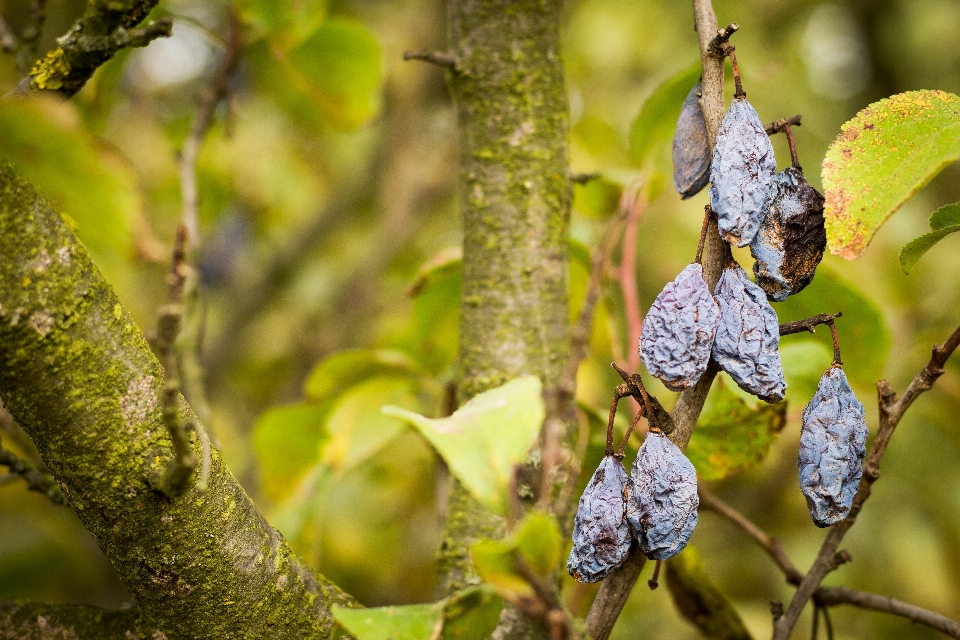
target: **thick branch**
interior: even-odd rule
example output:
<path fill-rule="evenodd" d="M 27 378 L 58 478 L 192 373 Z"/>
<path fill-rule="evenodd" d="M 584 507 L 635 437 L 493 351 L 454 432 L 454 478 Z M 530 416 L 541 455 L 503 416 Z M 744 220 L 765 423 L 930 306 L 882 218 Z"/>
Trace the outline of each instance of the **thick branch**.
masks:
<path fill-rule="evenodd" d="M 728 27 L 729 33 L 720 33 L 710 0 L 692 0 L 696 28 L 700 45 L 702 68 L 702 89 L 700 101 L 706 124 L 709 145 L 712 149 L 725 111 L 723 82 L 724 70 L 724 58 L 715 54 L 711 47 L 715 38 L 728 39 L 736 29 Z M 607 639 L 646 560 L 642 555 L 634 551 L 626 563 L 612 572 L 603 582 L 588 615 L 586 623 L 589 635 L 595 640 Z M 673 417 L 676 427 L 670 438 L 680 449 L 685 449 L 701 412 L 709 390 L 719 370 L 715 362 L 711 361 L 706 371 L 695 386 L 681 393 L 673 412 Z M 723 259 L 730 249 L 720 238 L 716 221 L 711 218 L 708 223 L 703 259 L 704 276 L 711 289 L 716 285 L 723 267 Z"/>
<path fill-rule="evenodd" d="M 18 601 L 0 601 L 0 638 L 18 638 L 22 640 L 68 638 L 79 640 L 126 640 L 164 637 L 163 633 L 157 628 L 147 624 L 138 608 L 110 610 L 89 606 Z"/>
<path fill-rule="evenodd" d="M 173 453 L 161 411 L 162 372 L 144 337 L 67 225 L 42 197 L 5 163 L 0 169 L 0 274 L 0 392 L 5 406 L 32 439 L 85 527 L 89 530 L 139 604 L 145 619 L 170 638 L 235 636 L 273 638 L 280 636 L 326 637 L 332 625 L 329 609 L 333 603 L 354 603 L 332 583 L 313 575 L 275 530 L 267 524 L 225 466 L 218 452 L 213 450 L 208 491 L 201 495 L 195 488 L 172 500 L 157 491 L 154 484 Z M 186 420 L 197 419 L 182 397 L 179 411 Z"/>
<path fill-rule="evenodd" d="M 831 528 L 813 564 L 796 591 L 785 614 L 775 623 L 773 640 L 787 640 L 801 612 L 826 575 L 835 568 L 834 558 L 845 534 L 853 525 L 864 503 L 870 496 L 872 485 L 880 476 L 880 462 L 899 422 L 905 412 L 918 396 L 929 389 L 943 372 L 943 366 L 960 344 L 960 327 L 958 327 L 942 345 L 935 346 L 929 362 L 914 378 L 899 401 L 886 379 L 877 383 L 880 423 L 878 431 L 864 462 L 864 471 L 848 517 Z"/>
<path fill-rule="evenodd" d="M 77 93 L 98 68 L 125 47 L 142 47 L 158 37 L 169 37 L 172 33 L 172 21 L 164 17 L 141 28 L 135 28 L 157 4 L 157 0 L 90 0 L 84 14 L 65 35 L 57 40 L 59 46 L 36 63 L 24 83 L 28 89 L 55 92 L 68 98 Z"/>

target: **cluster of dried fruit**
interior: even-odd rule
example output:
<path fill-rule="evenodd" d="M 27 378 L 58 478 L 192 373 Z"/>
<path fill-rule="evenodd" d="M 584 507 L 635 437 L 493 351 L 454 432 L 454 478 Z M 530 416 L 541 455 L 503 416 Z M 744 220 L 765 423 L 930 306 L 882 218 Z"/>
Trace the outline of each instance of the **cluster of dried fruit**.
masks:
<path fill-rule="evenodd" d="M 604 578 L 628 557 L 633 538 L 637 541 L 640 551 L 651 559 L 666 560 L 676 555 L 685 547 L 697 523 L 697 508 L 699 504 L 696 473 L 691 463 L 665 433 L 673 430 L 672 419 L 655 398 L 646 393 L 638 376 L 631 376 L 631 380 L 640 388 L 650 429 L 638 452 L 629 477 L 620 462 L 630 431 L 625 436 L 619 453 L 614 455 L 612 447 L 612 430 L 617 400 L 629 393 L 619 386 L 608 424 L 608 445 L 606 455 L 581 496 L 574 522 L 573 545 L 567 563 L 567 571 L 579 582 L 596 582 Z"/>

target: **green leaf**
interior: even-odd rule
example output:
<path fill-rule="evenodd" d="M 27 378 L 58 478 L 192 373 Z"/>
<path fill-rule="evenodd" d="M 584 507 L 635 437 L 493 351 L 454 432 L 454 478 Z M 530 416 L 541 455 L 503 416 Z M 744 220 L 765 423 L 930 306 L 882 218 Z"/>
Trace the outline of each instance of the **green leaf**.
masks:
<path fill-rule="evenodd" d="M 607 218 L 616 213 L 621 195 L 622 186 L 615 181 L 600 177 L 589 181 L 584 184 L 575 184 L 573 206 L 575 210 L 589 217 L 600 219 Z"/>
<path fill-rule="evenodd" d="M 698 62 L 662 83 L 645 102 L 631 127 L 630 138 L 631 157 L 639 165 L 644 164 L 657 146 L 672 138 L 684 99 L 700 79 L 702 68 Z"/>
<path fill-rule="evenodd" d="M 533 589 L 516 568 L 515 559 L 516 548 L 511 542 L 483 539 L 474 544 L 470 549 L 474 567 L 481 578 L 496 589 L 498 593 L 508 600 L 512 601 L 533 595 Z"/>
<path fill-rule="evenodd" d="M 548 576 L 560 564 L 563 542 L 559 527 L 555 518 L 546 513 L 538 511 L 533 511 L 525 516 L 517 526 L 512 538 L 515 547 L 523 559 L 534 571 L 543 576 Z"/>
<path fill-rule="evenodd" d="M 899 259 L 902 271 L 908 274 L 919 259 L 932 247 L 945 237 L 960 230 L 960 203 L 955 203 L 940 208 L 931 215 L 929 222 L 932 232 L 915 239 L 904 246 L 900 252 Z"/>
<path fill-rule="evenodd" d="M 686 454 L 703 480 L 717 480 L 748 469 L 761 462 L 767 455 L 771 445 L 786 424 L 786 401 L 771 405 L 763 403 L 755 408 L 750 407 L 744 400 L 728 389 L 722 377 L 719 377 L 709 395 L 703 414 L 686 450 Z"/>
<path fill-rule="evenodd" d="M 311 371 L 305 383 L 305 391 L 308 398 L 315 402 L 320 402 L 339 394 L 349 387 L 375 375 L 401 374 L 416 377 L 427 375 L 422 367 L 406 353 L 393 350 L 356 349 L 339 352 L 323 360 Z"/>
<path fill-rule="evenodd" d="M 332 610 L 333 617 L 351 634 L 359 640 L 428 640 L 433 637 L 437 629 L 442 623 L 443 603 L 426 604 L 360 609 L 350 609 L 334 604 Z"/>
<path fill-rule="evenodd" d="M 444 624 L 442 638 L 446 640 L 487 640 L 496 628 L 504 602 L 493 589 L 485 585 L 469 587 L 453 595 L 447 600 L 444 610 Z"/>
<path fill-rule="evenodd" d="M 329 18 L 309 36 L 289 51 L 282 61 L 302 90 L 311 95 L 315 104 L 337 127 L 348 129 L 357 127 L 376 113 L 379 107 L 382 78 L 379 46 L 374 36 L 360 24 L 343 18 Z"/>
<path fill-rule="evenodd" d="M 384 448 L 392 440 L 404 430 L 403 424 L 385 416 L 378 408 L 384 403 L 394 403 L 412 407 L 418 407 L 417 392 L 420 386 L 416 381 L 406 378 L 379 376 L 365 381 L 347 390 L 333 402 L 326 423 L 330 438 L 323 448 L 322 460 L 331 470 L 342 474 L 358 466 Z"/>
<path fill-rule="evenodd" d="M 845 372 L 853 384 L 872 388 L 876 381 L 877 372 L 882 370 L 890 349 L 891 338 L 880 309 L 853 283 L 842 277 L 828 263 L 821 263 L 811 284 L 800 295 L 790 296 L 784 303 L 777 303 L 777 312 L 781 322 L 793 321 L 824 313 L 842 312 L 844 316 L 836 321 L 841 346 Z M 786 336 L 781 339 L 781 344 L 808 339 L 815 339 L 829 346 L 832 355 L 832 343 L 828 326 L 821 326 L 816 329 L 815 335 L 805 334 Z M 821 373 L 830 366 L 831 358 L 827 357 L 821 364 Z M 788 395 L 791 382 L 788 377 Z"/>
<path fill-rule="evenodd" d="M 32 183 L 75 227 L 77 233 L 98 266 L 115 286 L 130 280 L 129 260 L 133 254 L 132 223 L 136 214 L 142 211 L 144 206 L 134 170 L 119 156 L 99 143 L 82 127 L 74 104 L 41 97 L 37 98 L 0 101 L 0 154 L 10 160 L 25 179 Z"/>
<path fill-rule="evenodd" d="M 795 406 L 805 406 L 815 393 L 822 375 L 832 361 L 833 355 L 832 346 L 818 340 L 809 334 L 797 334 L 781 339 L 779 351 L 785 377 L 788 382 L 786 397 L 786 401 L 795 403 Z M 829 334 L 829 329 L 823 328 L 824 333 Z"/>
<path fill-rule="evenodd" d="M 382 407 L 383 414 L 407 421 L 419 431 L 444 459 L 452 472 L 479 501 L 496 513 L 505 514 L 507 488 L 514 465 L 523 462 L 534 443 L 544 419 L 545 411 L 541 393 L 542 385 L 537 377 L 529 376 L 512 380 L 501 386 L 476 396 L 447 418 L 430 419 L 411 411 L 394 406 Z"/>
<path fill-rule="evenodd" d="M 896 95 L 870 105 L 842 126 L 840 134 L 828 149 L 822 168 L 823 185 L 825 190 L 825 212 L 828 244 L 832 253 L 852 261 L 861 255 L 877 230 L 898 208 L 946 166 L 960 157 L 960 97 L 939 91 L 913 91 Z"/>
<path fill-rule="evenodd" d="M 271 42 L 271 46 L 282 52 L 288 50 L 302 40 L 320 25 L 326 16 L 327 4 L 326 0 L 297 0 L 278 2 L 271 0 L 237 0 L 236 5 L 241 21 L 252 27 L 256 38 L 266 36 Z"/>
<path fill-rule="evenodd" d="M 323 427 L 328 407 L 320 404 L 298 403 L 267 410 L 259 419 L 253 428 L 253 446 L 258 458 L 262 490 L 270 500 L 283 501 L 297 485 L 300 480 L 318 461 L 322 444 L 330 437 Z"/>
<path fill-rule="evenodd" d="M 453 364 L 457 354 L 460 320 L 461 279 L 462 267 L 459 251 L 445 250 L 429 261 L 421 269 L 409 291 L 413 296 L 413 323 L 411 351 L 417 353 L 424 364 L 434 375 L 440 375 Z"/>
<path fill-rule="evenodd" d="M 666 563 L 666 578 L 667 586 L 674 604 L 682 616 L 699 629 L 703 637 L 727 640 L 753 640 L 739 614 L 721 590 L 714 585 L 707 574 L 701 556 L 695 547 L 688 545 L 683 551 Z"/>

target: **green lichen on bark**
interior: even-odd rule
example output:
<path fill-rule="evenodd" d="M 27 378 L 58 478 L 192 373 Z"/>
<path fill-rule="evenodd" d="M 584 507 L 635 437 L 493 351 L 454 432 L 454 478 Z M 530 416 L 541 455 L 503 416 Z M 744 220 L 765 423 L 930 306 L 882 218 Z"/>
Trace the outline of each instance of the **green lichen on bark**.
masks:
<path fill-rule="evenodd" d="M 450 52 L 458 62 L 448 81 L 457 106 L 460 137 L 460 199 L 464 237 L 459 366 L 460 396 L 466 399 L 521 375 L 537 375 L 543 382 L 546 395 L 554 394 L 569 351 L 568 302 L 568 233 L 571 190 L 568 178 L 568 105 L 561 58 L 560 30 L 562 3 L 557 0 L 457 0 L 450 3 Z M 443 596 L 478 580 L 470 563 L 469 548 L 478 537 L 502 535 L 503 523 L 472 500 L 458 484 L 454 483 L 439 557 L 440 591 Z M 497 633 L 513 637 L 526 621 L 508 621 Z"/>
<path fill-rule="evenodd" d="M 0 601 L 0 640 L 158 640 L 163 637 L 162 633 L 146 624 L 137 608 L 110 611 L 88 606 L 23 602 L 17 601 Z"/>
<path fill-rule="evenodd" d="M 265 522 L 214 450 L 207 492 L 202 494 L 193 489 L 173 501 L 156 490 L 156 480 L 173 454 L 161 407 L 163 374 L 144 337 L 65 222 L 34 189 L 18 177 L 7 162 L 0 163 L 0 351 L 0 399 L 31 437 L 70 503 L 136 599 L 147 623 L 163 631 L 167 638 L 274 637 L 327 637 L 332 624 L 328 608 L 334 603 L 350 606 L 355 603 L 332 583 L 313 575 L 277 532 Z M 195 421 L 189 406 L 180 398 L 181 415 Z"/>
<path fill-rule="evenodd" d="M 30 89 L 56 92 L 68 98 L 77 93 L 92 76 L 96 69 L 109 60 L 122 48 L 145 46 L 155 38 L 171 36 L 173 23 L 168 19 L 162 19 L 148 24 L 142 28 L 134 29 L 149 13 L 158 4 L 158 0 L 90 0 L 84 14 L 65 35 L 56 40 L 59 46 L 35 63 L 28 79 Z"/>

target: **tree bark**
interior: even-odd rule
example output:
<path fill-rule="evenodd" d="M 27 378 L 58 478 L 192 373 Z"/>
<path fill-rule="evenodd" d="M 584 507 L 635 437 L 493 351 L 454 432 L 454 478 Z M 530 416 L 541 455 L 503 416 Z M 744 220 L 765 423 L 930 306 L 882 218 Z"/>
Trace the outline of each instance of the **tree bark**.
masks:
<path fill-rule="evenodd" d="M 332 625 L 331 604 L 354 605 L 352 599 L 327 580 L 312 573 L 260 514 L 214 450 L 207 493 L 192 489 L 172 500 L 157 490 L 159 478 L 173 454 L 161 407 L 163 373 L 144 337 L 65 222 L 6 162 L 0 164 L 0 333 L 0 397 L 8 410 L 30 435 L 71 505 L 136 599 L 146 625 L 161 631 L 167 638 L 222 638 L 327 637 Z M 180 418 L 196 420 L 182 396 L 179 402 Z M 192 445 L 199 457 L 195 436 Z"/>
<path fill-rule="evenodd" d="M 448 80 L 457 107 L 460 137 L 460 200 L 463 222 L 463 279 L 458 382 L 461 401 L 521 375 L 537 375 L 543 382 L 547 399 L 553 398 L 569 351 L 568 266 L 568 234 L 571 191 L 568 175 L 568 105 L 561 58 L 560 29 L 562 3 L 558 0 L 452 0 L 449 8 L 451 56 L 455 63 Z M 469 556 L 470 545 L 479 537 L 503 535 L 503 522 L 478 505 L 460 486 L 454 485 L 439 558 L 441 595 L 477 581 Z M 535 473 L 520 478 L 520 493 L 536 485 Z M 514 633 L 501 626 L 499 638 Z"/>

